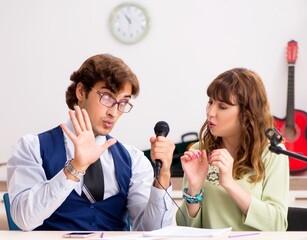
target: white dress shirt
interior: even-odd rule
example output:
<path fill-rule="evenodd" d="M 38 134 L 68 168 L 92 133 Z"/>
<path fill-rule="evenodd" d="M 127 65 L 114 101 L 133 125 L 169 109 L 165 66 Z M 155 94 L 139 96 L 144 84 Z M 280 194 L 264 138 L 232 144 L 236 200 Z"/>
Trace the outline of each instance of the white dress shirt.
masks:
<path fill-rule="evenodd" d="M 67 179 L 63 170 L 59 171 L 52 179 L 47 180 L 42 164 L 42 159 L 40 155 L 40 147 L 38 135 L 28 134 L 19 140 L 8 163 L 7 170 L 7 176 L 8 190 L 10 198 L 12 218 L 17 225 L 23 230 L 27 231 L 32 230 L 41 225 L 65 200 L 74 188 L 81 195 L 83 179 L 77 182 Z M 127 207 L 131 220 L 132 230 L 141 231 L 148 231 L 157 229 L 172 224 L 173 205 L 172 200 L 169 196 L 172 191 L 172 185 L 167 189 L 168 195 L 165 190 L 160 189 L 153 187 L 153 170 L 150 162 L 143 152 L 132 146 L 124 144 L 131 157 L 132 163 L 132 176 L 130 180 L 128 197 L 127 202 Z M 100 158 L 104 174 L 105 188 L 104 199 L 119 193 L 119 187 L 116 179 L 113 159 L 111 153 L 107 149 Z M 64 137 L 67 161 L 74 157 L 74 146 L 68 136 L 64 132 Z M 102 145 L 106 140 L 105 136 L 99 136 L 95 140 Z M 70 119 L 67 123 L 68 128 L 74 132 Z"/>

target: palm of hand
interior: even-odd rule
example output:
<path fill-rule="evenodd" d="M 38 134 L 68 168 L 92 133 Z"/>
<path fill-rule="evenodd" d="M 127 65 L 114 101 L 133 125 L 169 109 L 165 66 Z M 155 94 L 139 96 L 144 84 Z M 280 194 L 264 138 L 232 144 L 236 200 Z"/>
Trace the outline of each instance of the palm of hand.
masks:
<path fill-rule="evenodd" d="M 92 131 L 84 131 L 80 133 L 79 134 L 73 141 L 75 149 L 75 159 L 79 159 L 83 164 L 81 165 L 89 165 L 96 161 L 101 155 L 103 152 L 101 146 L 95 141 L 95 137 Z"/>
<path fill-rule="evenodd" d="M 198 159 L 195 159 L 187 161 L 182 161 L 182 167 L 188 180 L 189 180 L 190 184 L 197 183 L 203 183 L 205 180 L 207 176 L 208 168 L 208 161 L 203 159 L 200 161 L 201 158 Z"/>
<path fill-rule="evenodd" d="M 85 109 L 81 110 L 79 106 L 75 106 L 75 112 L 71 111 L 69 113 L 75 132 L 75 134 L 64 124 L 61 125 L 62 128 L 69 137 L 73 143 L 75 151 L 74 162 L 84 169 L 85 169 L 91 164 L 97 160 L 105 150 L 117 141 L 114 139 L 110 139 L 102 145 L 97 144 L 95 138 L 91 124 L 90 119 Z"/>

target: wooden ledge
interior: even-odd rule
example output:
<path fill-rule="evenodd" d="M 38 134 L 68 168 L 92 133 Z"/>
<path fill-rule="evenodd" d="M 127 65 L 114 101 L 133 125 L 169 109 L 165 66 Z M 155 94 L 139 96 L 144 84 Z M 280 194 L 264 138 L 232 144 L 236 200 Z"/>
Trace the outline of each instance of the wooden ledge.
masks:
<path fill-rule="evenodd" d="M 307 190 L 307 174 L 305 177 L 305 175 L 303 176 L 291 176 L 290 179 L 290 190 Z M 173 177 L 171 179 L 173 186 L 173 190 L 177 190 L 181 191 L 182 189 L 182 178 L 180 177 Z M 7 190 L 7 185 L 6 181 L 0 181 L 0 192 L 6 192 Z"/>
<path fill-rule="evenodd" d="M 302 175 L 304 176 L 290 176 L 290 190 L 307 190 L 307 175 Z M 171 180 L 173 184 L 173 189 L 176 190 L 182 190 L 182 178 L 180 177 L 175 177 L 171 179 Z"/>
<path fill-rule="evenodd" d="M 305 176 L 291 176 L 290 179 L 290 190 L 307 190 L 307 175 L 303 175 Z"/>
<path fill-rule="evenodd" d="M 0 181 L 0 192 L 7 192 L 7 185 L 6 181 Z"/>

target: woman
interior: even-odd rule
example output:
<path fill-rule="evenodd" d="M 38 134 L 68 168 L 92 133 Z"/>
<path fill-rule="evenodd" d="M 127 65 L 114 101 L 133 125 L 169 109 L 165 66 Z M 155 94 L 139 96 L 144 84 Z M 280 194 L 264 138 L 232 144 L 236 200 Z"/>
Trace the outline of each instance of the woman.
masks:
<path fill-rule="evenodd" d="M 269 142 L 265 135 L 266 130 L 274 126 L 273 118 L 271 114 L 265 88 L 258 74 L 252 71 L 242 68 L 234 68 L 219 75 L 208 87 L 207 92 L 209 99 L 207 107 L 207 119 L 200 130 L 200 141 L 192 146 L 190 150 L 185 152 L 181 159 L 182 167 L 184 171 L 184 191 L 183 196 L 185 200 L 176 214 L 177 225 L 186 225 L 201 228 L 220 228 L 231 227 L 235 231 L 285 231 L 287 227 L 287 216 L 289 188 L 289 172 L 288 157 L 284 155 L 278 155 L 269 151 Z M 281 148 L 285 148 L 284 144 L 280 144 Z"/>

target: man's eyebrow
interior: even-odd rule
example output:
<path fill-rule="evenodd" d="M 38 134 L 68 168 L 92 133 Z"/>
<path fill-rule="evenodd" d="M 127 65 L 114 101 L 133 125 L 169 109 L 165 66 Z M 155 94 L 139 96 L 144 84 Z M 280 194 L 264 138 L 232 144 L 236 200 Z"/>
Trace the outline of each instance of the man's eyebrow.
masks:
<path fill-rule="evenodd" d="M 117 94 L 113 92 L 110 88 L 103 86 L 100 88 L 101 90 L 105 89 L 109 91 L 113 94 Z M 132 96 L 133 95 L 129 94 L 127 95 L 122 96 L 125 98 L 130 98 L 131 100 Z"/>

